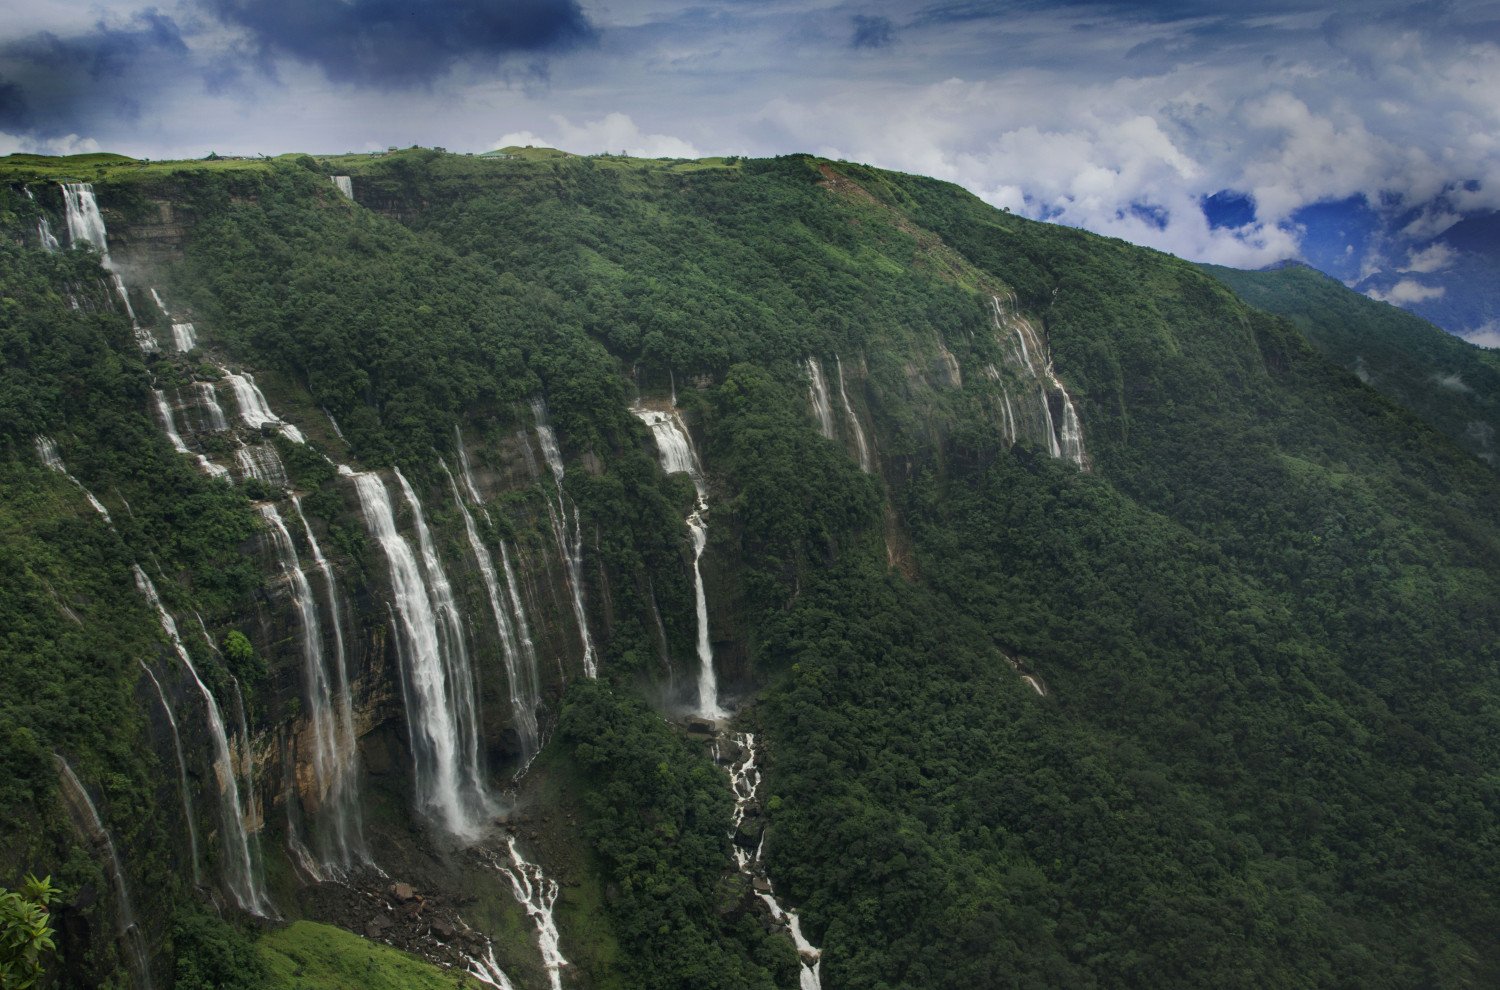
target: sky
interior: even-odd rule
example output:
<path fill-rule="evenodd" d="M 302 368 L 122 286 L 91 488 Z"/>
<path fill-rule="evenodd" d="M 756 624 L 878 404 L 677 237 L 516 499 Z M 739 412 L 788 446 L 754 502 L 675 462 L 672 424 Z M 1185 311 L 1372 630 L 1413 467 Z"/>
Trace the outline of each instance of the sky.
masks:
<path fill-rule="evenodd" d="M 1245 268 L 1300 258 L 1377 298 L 1420 309 L 1464 288 L 1462 250 L 1443 238 L 1461 220 L 1483 225 L 1500 212 L 1500 1 L 1312 3 L 1298 0 L 1104 0 L 459 0 L 419 3 L 396 0 L 27 0 L 9 0 L 0 31 L 0 152 L 107 150 L 156 159 L 225 154 L 364 151 L 419 144 L 469 152 L 522 143 L 650 156 L 765 155 L 802 151 L 947 179 L 1014 213 L 1075 225 L 1198 260 Z M 1447 328 L 1482 344 L 1500 344 L 1500 328 L 1483 307 L 1451 307 Z"/>

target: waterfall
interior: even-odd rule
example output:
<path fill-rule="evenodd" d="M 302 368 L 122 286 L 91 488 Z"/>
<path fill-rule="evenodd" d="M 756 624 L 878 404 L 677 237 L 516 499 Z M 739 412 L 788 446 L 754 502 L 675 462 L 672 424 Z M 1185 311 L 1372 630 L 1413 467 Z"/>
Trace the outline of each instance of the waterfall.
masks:
<path fill-rule="evenodd" d="M 179 771 L 179 792 L 190 845 L 194 886 L 202 886 L 198 836 L 191 799 L 186 764 L 178 726 L 173 709 L 158 679 L 142 659 L 137 661 L 152 683 L 167 719 L 173 741 L 175 756 Z"/>
<path fill-rule="evenodd" d="M 77 828 L 92 846 L 108 858 L 111 883 L 115 890 L 116 904 L 116 935 L 122 951 L 129 958 L 135 973 L 135 986 L 148 990 L 152 987 L 147 947 L 133 911 L 125 873 L 111 837 L 104 827 L 94 804 L 65 758 L 54 752 L 63 797 Z"/>
<path fill-rule="evenodd" d="M 334 648 L 330 705 L 333 709 L 335 772 L 323 799 L 323 807 L 331 809 L 332 835 L 338 856 L 324 854 L 325 865 L 347 868 L 356 860 L 369 863 L 370 857 L 363 833 L 363 823 L 359 805 L 357 737 L 354 724 L 353 700 L 349 682 L 339 594 L 334 573 L 301 509 L 299 497 L 293 495 L 292 503 L 316 567 L 323 578 L 331 620 L 330 625 Z"/>
<path fill-rule="evenodd" d="M 171 327 L 175 349 L 180 353 L 187 353 L 197 347 L 194 325 L 190 321 L 181 323 L 172 323 Z"/>
<path fill-rule="evenodd" d="M 247 372 L 240 374 L 231 373 L 226 370 L 224 374 L 234 393 L 241 417 L 248 427 L 258 430 L 265 426 L 276 426 L 287 438 L 298 444 L 305 444 L 305 438 L 298 428 L 282 420 L 271 411 L 263 394 L 256 384 L 252 375 Z"/>
<path fill-rule="evenodd" d="M 393 504 L 385 484 L 375 473 L 356 473 L 344 468 L 341 472 L 353 477 L 366 525 L 386 555 L 400 628 L 396 639 L 403 670 L 403 691 L 413 754 L 418 806 L 453 834 L 462 838 L 476 838 L 492 811 L 492 803 L 482 783 L 474 743 L 478 717 L 473 707 L 474 692 L 466 656 L 456 656 L 452 623 L 457 617 L 449 594 L 447 615 L 441 618 L 410 543 L 396 530 Z M 419 504 L 402 479 L 402 485 L 419 525 L 419 534 L 426 534 Z M 428 574 L 442 573 L 424 535 L 424 556 L 430 555 Z"/>
<path fill-rule="evenodd" d="M 236 450 L 236 462 L 239 467 L 242 481 L 253 478 L 273 488 L 287 488 L 287 480 L 283 464 L 275 448 L 268 443 L 252 445 L 243 445 Z"/>
<path fill-rule="evenodd" d="M 95 496 L 67 471 L 54 441 L 48 437 L 39 435 L 34 438 L 34 444 L 40 459 L 45 467 L 61 474 L 82 491 L 89 503 L 108 523 L 112 524 L 109 512 Z"/>
<path fill-rule="evenodd" d="M 522 761 L 524 765 L 536 751 L 538 738 L 537 711 L 539 703 L 533 686 L 529 694 L 522 681 L 521 660 L 516 635 L 499 589 L 499 581 L 492 557 L 481 541 L 472 517 L 464 503 L 453 475 L 443 463 L 456 505 L 463 519 L 470 547 L 483 580 L 502 649 L 502 658 L 506 670 L 510 701 L 516 729 L 522 744 Z"/>
<path fill-rule="evenodd" d="M 262 503 L 258 507 L 267 524 L 278 562 L 289 583 L 302 634 L 305 712 L 312 741 L 312 766 L 318 809 L 323 811 L 321 866 L 333 874 L 347 871 L 364 847 L 355 808 L 349 798 L 355 785 L 350 775 L 354 768 L 352 720 L 346 686 L 334 683 L 342 680 L 342 636 L 337 630 L 337 601 L 333 594 L 331 571 L 325 571 L 335 623 L 335 639 L 339 656 L 332 672 L 324 650 L 324 634 L 312 588 L 304 572 L 291 535 L 274 504 Z M 305 529 L 311 546 L 315 548 L 310 529 Z M 319 562 L 320 569 L 327 567 L 326 561 Z"/>
<path fill-rule="evenodd" d="M 500 543 L 502 566 L 520 645 L 524 679 L 523 697 L 538 699 L 531 704 L 535 711 L 540 705 L 538 659 L 518 581 L 506 545 L 502 539 Z"/>
<path fill-rule="evenodd" d="M 154 388 L 152 392 L 157 411 L 162 421 L 164 430 L 170 442 L 177 453 L 195 457 L 201 469 L 212 478 L 227 478 L 228 474 L 226 469 L 208 459 L 205 455 L 199 454 L 194 455 L 184 442 L 176 427 L 172 411 L 162 391 Z"/>
<path fill-rule="evenodd" d="M 734 805 L 730 834 L 737 865 L 741 873 L 751 880 L 757 890 L 764 889 L 759 895 L 775 921 L 785 924 L 797 948 L 800 965 L 800 990 L 820 990 L 821 951 L 810 943 L 801 932 L 800 920 L 795 911 L 783 908 L 775 896 L 774 890 L 762 864 L 764 832 L 753 853 L 736 840 L 749 809 L 755 803 L 762 778 L 757 763 L 754 733 L 730 735 L 741 755 L 737 760 L 730 760 L 729 767 Z"/>
<path fill-rule="evenodd" d="M 871 454 L 860 422 L 851 405 L 846 394 L 844 376 L 840 359 L 836 355 L 836 365 L 840 399 L 856 445 L 858 460 L 861 470 L 867 473 L 871 472 L 873 465 Z"/>
<path fill-rule="evenodd" d="M 470 462 L 463 439 L 461 429 L 455 424 L 454 429 L 462 476 L 466 492 L 475 504 L 482 506 L 485 500 L 480 496 L 474 479 Z"/>
<path fill-rule="evenodd" d="M 826 438 L 831 439 L 835 438 L 833 418 L 826 380 L 819 361 L 814 357 L 809 356 L 804 360 L 809 380 L 809 393 L 814 412 L 818 420 L 820 433 Z"/>
<path fill-rule="evenodd" d="M 156 611 L 161 626 L 204 700 L 214 751 L 213 755 L 223 830 L 223 852 L 226 887 L 241 908 L 259 916 L 270 916 L 274 910 L 264 892 L 263 883 L 251 853 L 239 785 L 220 707 L 199 675 L 179 635 L 175 622 L 162 603 L 152 582 L 138 565 L 132 565 L 137 587 Z"/>
<path fill-rule="evenodd" d="M 164 393 L 158 389 L 153 389 L 152 392 L 158 414 L 161 418 L 165 432 L 175 451 L 180 454 L 191 455 L 191 452 L 182 439 L 176 427 L 171 408 L 167 402 Z"/>
<path fill-rule="evenodd" d="M 37 232 L 41 248 L 49 253 L 56 253 L 60 251 L 61 247 L 51 228 L 49 220 L 44 214 L 37 219 Z"/>
<path fill-rule="evenodd" d="M 1070 394 L 1055 372 L 1048 349 L 1029 321 L 1017 312 L 1014 298 L 991 296 L 992 314 L 997 329 L 1008 333 L 1011 363 L 1036 382 L 1039 392 L 1041 416 L 1037 423 L 1044 428 L 1048 452 L 1055 458 L 1069 460 L 1082 470 L 1088 471 L 1089 464 L 1083 437 L 1082 423 Z M 1005 396 L 1006 411 L 1010 420 L 1010 442 L 1014 442 L 1019 429 L 1006 391 Z M 1051 409 L 1051 398 L 1054 393 L 1060 400 L 1062 422 L 1057 423 Z"/>
<path fill-rule="evenodd" d="M 213 384 L 206 382 L 196 382 L 195 386 L 199 394 L 202 406 L 207 412 L 210 429 L 214 432 L 220 432 L 227 431 L 229 427 L 224 413 L 217 399 L 217 394 Z"/>
<path fill-rule="evenodd" d="M 352 201 L 354 200 L 354 195 L 352 189 L 352 181 L 351 177 L 344 175 L 330 176 L 332 183 L 341 194 L 346 198 Z"/>
<path fill-rule="evenodd" d="M 570 964 L 560 951 L 560 936 L 554 914 L 554 908 L 559 892 L 559 884 L 545 876 L 539 865 L 527 861 L 520 853 L 514 836 L 506 836 L 509 863 L 500 863 L 490 853 L 492 865 L 509 880 L 515 897 L 523 907 L 535 926 L 543 962 L 549 978 L 550 990 L 562 990 L 561 970 Z"/>
<path fill-rule="evenodd" d="M 549 422 L 545 402 L 540 396 L 530 401 L 538 439 L 555 482 L 557 491 L 556 507 L 549 506 L 549 515 L 566 567 L 572 604 L 583 647 L 583 663 L 585 675 L 592 678 L 597 676 L 594 646 L 588 624 L 582 584 L 582 537 L 578 525 L 578 513 L 574 506 L 570 528 L 563 484 L 565 473 L 558 443 Z"/>
<path fill-rule="evenodd" d="M 155 304 L 165 318 L 170 321 L 171 315 L 168 309 L 161 298 L 157 289 L 152 287 L 149 292 Z"/>
<path fill-rule="evenodd" d="M 717 719 L 725 715 L 718 702 L 718 689 L 710 638 L 706 596 L 701 573 L 701 558 L 707 543 L 707 512 L 706 487 L 691 440 L 676 413 L 635 406 L 630 410 L 651 429 L 663 470 L 667 474 L 686 472 L 692 481 L 696 492 L 695 505 L 686 520 L 693 546 L 693 575 L 697 623 L 697 650 L 700 666 L 698 682 L 698 713 L 706 718 Z"/>
<path fill-rule="evenodd" d="M 52 232 L 49 219 L 38 205 L 38 212 L 37 231 L 41 249 L 49 253 L 57 253 L 61 246 Z M 28 186 L 23 186 L 23 192 L 29 201 L 36 205 L 35 196 Z"/>
<path fill-rule="evenodd" d="M 492 945 L 487 943 L 484 954 L 480 956 L 466 956 L 468 973 L 480 982 L 497 990 L 515 990 L 514 986 L 495 960 Z"/>
<path fill-rule="evenodd" d="M 65 214 L 70 240 L 70 247 L 76 248 L 84 243 L 91 244 L 100 254 L 106 267 L 110 267 L 106 228 L 95 199 L 92 185 L 88 183 L 62 183 L 65 205 Z"/>

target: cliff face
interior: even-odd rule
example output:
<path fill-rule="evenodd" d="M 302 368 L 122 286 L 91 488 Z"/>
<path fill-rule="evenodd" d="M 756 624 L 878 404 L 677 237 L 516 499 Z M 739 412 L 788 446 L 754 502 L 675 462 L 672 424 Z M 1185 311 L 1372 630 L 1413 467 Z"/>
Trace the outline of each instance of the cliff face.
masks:
<path fill-rule="evenodd" d="M 6 744 L 13 765 L 48 764 L 8 801 L 32 822 L 8 869 L 66 867 L 80 891 L 63 913 L 69 979 L 84 984 L 133 965 L 167 976 L 173 901 L 211 904 L 231 917 L 320 918 L 517 986 L 614 986 L 699 924 L 730 952 L 724 985 L 923 983 L 947 953 L 1056 983 L 1112 982 L 1126 947 L 1082 951 L 1096 900 L 1124 918 L 1255 927 L 1258 890 L 1318 899 L 1315 945 L 1370 902 L 1305 892 L 1273 867 L 1280 854 L 1328 864 L 1352 853 L 1329 831 L 1272 855 L 1301 803 L 1279 781 L 1333 789 L 1330 801 L 1362 821 L 1384 779 L 1405 780 L 1413 756 L 1380 752 L 1372 780 L 1326 781 L 1303 747 L 1334 763 L 1269 680 L 1294 682 L 1360 740 L 1393 719 L 1420 736 L 1427 717 L 1384 709 L 1409 686 L 1391 651 L 1421 643 L 1469 663 L 1482 648 L 1493 565 L 1463 545 L 1495 546 L 1491 478 L 1322 363 L 1290 328 L 1251 310 L 1176 259 L 1003 217 L 927 180 L 799 159 L 731 166 L 398 157 L 92 176 L 106 256 L 38 250 L 35 228 L 88 230 L 79 190 L 7 191 L 9 319 L 6 465 L 25 588 L 27 688 L 51 699 L 45 668 L 75 670 L 86 719 L 57 708 Z M 1383 604 L 1438 588 L 1474 627 L 1409 630 L 1394 647 L 1369 630 Z M 1455 807 L 1471 800 L 1468 742 L 1425 756 Z M 57 816 L 52 754 L 69 762 L 98 819 Z M 1167 897 L 1142 881 L 1176 867 L 1157 855 L 1184 846 L 1207 849 Z M 980 928 L 1017 925 L 1062 904 L 1021 950 Z M 1308 960 L 1284 946 L 1248 970 L 1273 983 Z M 912 915 L 906 936 L 859 917 L 862 904 Z M 1409 548 L 1420 541 L 1449 572 L 1415 575 Z M 1224 908 L 1211 922 L 1172 913 L 1198 896 Z M 1441 479 L 1455 501 L 1443 504 L 1400 472 Z M 1096 859 L 1076 862 L 1058 838 L 1076 828 Z M 1103 853 L 1117 829 L 1132 830 L 1128 864 Z M 1267 756 L 1259 724 L 1298 740 Z M 840 870 L 851 849 L 892 872 Z M 687 888 L 704 902 L 658 918 Z M 99 835 L 112 836 L 123 866 L 109 866 Z M 324 174 L 350 172 L 352 202 Z"/>

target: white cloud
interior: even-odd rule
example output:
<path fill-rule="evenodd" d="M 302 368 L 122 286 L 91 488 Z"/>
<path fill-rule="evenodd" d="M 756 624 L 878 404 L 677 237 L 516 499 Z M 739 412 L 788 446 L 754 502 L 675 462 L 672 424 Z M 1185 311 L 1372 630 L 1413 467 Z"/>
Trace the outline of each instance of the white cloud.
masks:
<path fill-rule="evenodd" d="M 551 118 L 553 126 L 547 137 L 540 136 L 528 130 L 504 134 L 492 147 L 498 148 L 516 145 L 534 145 L 552 147 L 583 154 L 603 152 L 649 158 L 703 158 L 703 153 L 687 141 L 670 135 L 643 132 L 627 114 L 613 112 L 600 119 L 575 125 L 564 116 L 556 115 Z"/>
<path fill-rule="evenodd" d="M 1434 243 L 1425 249 L 1411 251 L 1407 264 L 1400 271 L 1421 274 L 1429 274 L 1445 270 L 1458 256 L 1458 252 L 1444 243 Z"/>
<path fill-rule="evenodd" d="M 102 149 L 98 141 L 75 134 L 69 134 L 61 138 L 42 139 L 0 132 L 0 154 L 10 154 L 19 152 L 48 155 L 68 155 L 98 152 Z"/>
<path fill-rule="evenodd" d="M 1478 327 L 1461 332 L 1459 335 L 1471 343 L 1483 348 L 1500 349 L 1500 321 L 1490 321 Z"/>
<path fill-rule="evenodd" d="M 1370 298 L 1397 305 L 1405 305 L 1418 303 L 1431 299 L 1442 297 L 1447 292 L 1444 286 L 1427 286 L 1413 279 L 1401 279 L 1387 290 L 1372 288 L 1366 293 Z"/>

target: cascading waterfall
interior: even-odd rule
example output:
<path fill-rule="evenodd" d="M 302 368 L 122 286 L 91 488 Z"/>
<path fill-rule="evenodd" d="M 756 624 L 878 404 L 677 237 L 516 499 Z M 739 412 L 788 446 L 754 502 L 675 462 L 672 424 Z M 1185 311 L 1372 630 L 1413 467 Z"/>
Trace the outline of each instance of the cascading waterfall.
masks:
<path fill-rule="evenodd" d="M 140 659 L 139 664 L 153 685 L 167 719 L 173 742 L 175 756 L 179 771 L 179 789 L 183 812 L 189 839 L 194 886 L 202 886 L 197 828 L 192 805 L 186 765 L 180 734 L 174 711 L 158 679 L 144 661 Z"/>
<path fill-rule="evenodd" d="M 362 854 L 364 846 L 356 810 L 349 798 L 355 783 L 350 778 L 354 765 L 352 721 L 346 687 L 336 682 L 342 681 L 342 634 L 334 631 L 339 655 L 332 666 L 325 655 L 323 629 L 312 587 L 304 572 L 291 535 L 274 504 L 262 503 L 258 507 L 266 523 L 280 567 L 289 584 L 302 633 L 305 711 L 312 743 L 312 764 L 317 807 L 322 813 L 320 863 L 326 872 L 345 873 Z M 337 602 L 333 595 L 331 574 L 325 570 L 336 625 Z M 311 542 L 311 530 L 305 532 Z"/>
<path fill-rule="evenodd" d="M 470 462 L 463 439 L 462 432 L 455 423 L 454 430 L 459 459 L 465 490 L 474 504 L 482 507 L 484 502 L 478 490 L 472 471 Z"/>
<path fill-rule="evenodd" d="M 466 956 L 468 973 L 480 982 L 497 990 L 515 990 L 514 985 L 500 967 L 494 956 L 492 945 L 487 943 L 484 954 L 479 956 Z"/>
<path fill-rule="evenodd" d="M 764 834 L 753 852 L 736 842 L 732 846 L 739 871 L 754 882 L 759 881 L 765 890 L 758 895 L 766 905 L 774 920 L 786 925 L 797 949 L 801 966 L 799 990 L 820 990 L 821 951 L 810 943 L 801 932 L 800 920 L 795 911 L 783 908 L 777 899 L 762 862 Z M 730 834 L 732 841 L 737 836 L 751 806 L 755 803 L 762 777 L 758 766 L 754 733 L 733 733 L 728 737 L 736 746 L 740 755 L 737 761 L 730 761 L 729 771 L 735 804 Z"/>
<path fill-rule="evenodd" d="M 453 835 L 467 839 L 477 837 L 494 809 L 478 766 L 475 696 L 466 654 L 454 656 L 457 613 L 448 595 L 447 614 L 441 618 L 415 554 L 396 528 L 393 504 L 384 482 L 375 473 L 356 473 L 343 466 L 339 471 L 353 478 L 365 523 L 386 555 L 401 629 L 396 641 L 403 668 L 403 692 L 412 744 L 418 805 Z M 419 534 L 426 533 L 419 504 L 411 493 L 407 497 L 419 524 Z M 435 554 L 431 554 L 427 574 L 441 573 Z M 430 539 L 423 537 L 424 557 L 430 554 Z M 402 478 L 403 491 L 410 491 Z"/>
<path fill-rule="evenodd" d="M 335 175 L 330 177 L 332 183 L 341 194 L 346 198 L 353 201 L 354 197 L 352 189 L 352 180 L 350 176 L 344 175 Z"/>
<path fill-rule="evenodd" d="M 213 385 L 208 382 L 196 382 L 195 387 L 198 392 L 201 406 L 206 412 L 210 430 L 214 432 L 223 432 L 229 429 L 226 417 L 217 398 L 217 393 Z"/>
<path fill-rule="evenodd" d="M 1028 320 L 1017 312 L 1014 298 L 991 296 L 992 312 L 996 328 L 1010 335 L 1011 363 L 1037 383 L 1040 416 L 1037 422 L 1044 426 L 1049 453 L 1055 458 L 1067 459 L 1083 470 L 1088 470 L 1088 458 L 1084 443 L 1081 419 L 1069 392 L 1054 371 L 1048 350 Z M 1014 442 L 1019 429 L 1007 392 L 1005 396 L 1006 408 L 1012 423 L 1010 441 Z M 1051 407 L 1051 393 L 1055 393 L 1060 400 L 1062 423 L 1056 423 Z"/>
<path fill-rule="evenodd" d="M 76 248 L 85 243 L 92 245 L 100 254 L 105 266 L 109 267 L 110 262 L 106 228 L 95 199 L 91 183 L 62 183 L 65 206 L 65 215 L 71 247 Z"/>
<path fill-rule="evenodd" d="M 103 825 L 96 807 L 65 758 L 54 752 L 63 796 L 77 827 L 91 845 L 108 858 L 111 884 L 114 888 L 116 903 L 116 935 L 122 951 L 130 960 L 136 987 L 149 990 L 152 986 L 146 943 L 135 917 L 124 870 L 111 837 Z"/>
<path fill-rule="evenodd" d="M 560 935 L 554 915 L 554 908 L 559 892 L 559 885 L 547 877 L 538 865 L 527 861 L 519 851 L 515 837 L 507 835 L 506 840 L 509 862 L 502 863 L 491 853 L 486 852 L 496 870 L 507 877 L 517 900 L 523 907 L 535 926 L 543 962 L 549 978 L 550 990 L 562 990 L 562 969 L 570 964 L 560 951 Z"/>
<path fill-rule="evenodd" d="M 539 707 L 540 676 L 538 666 L 538 658 L 516 573 L 513 568 L 507 546 L 502 539 L 500 544 L 502 567 L 516 628 L 527 686 L 526 697 L 536 696 Z"/>
<path fill-rule="evenodd" d="M 155 304 L 164 317 L 170 321 L 171 317 L 170 312 L 164 303 L 156 287 L 151 287 L 149 292 Z"/>
<path fill-rule="evenodd" d="M 235 456 L 242 480 L 254 478 L 273 488 L 285 488 L 287 484 L 285 469 L 275 448 L 267 443 L 249 445 L 243 445 L 236 450 Z"/>
<path fill-rule="evenodd" d="M 271 411 L 263 394 L 256 384 L 252 375 L 248 372 L 237 374 L 225 370 L 224 375 L 234 393 L 242 420 L 250 427 L 258 430 L 265 426 L 275 426 L 287 438 L 298 444 L 305 444 L 305 438 L 298 428 L 282 420 Z"/>
<path fill-rule="evenodd" d="M 191 452 L 184 442 L 177 429 L 171 408 L 167 401 L 163 391 L 154 388 L 152 392 L 158 414 L 162 421 L 164 430 L 175 451 L 180 454 L 191 455 Z"/>
<path fill-rule="evenodd" d="M 538 734 L 537 711 L 540 703 L 534 684 L 523 683 L 522 662 L 517 637 L 500 591 L 493 559 L 480 538 L 472 516 L 465 505 L 457 484 L 444 461 L 442 466 L 450 484 L 455 504 L 461 513 L 470 547 L 483 580 L 502 649 L 502 658 L 506 671 L 510 701 L 516 730 L 521 742 L 523 766 L 537 751 Z"/>
<path fill-rule="evenodd" d="M 701 558 L 707 543 L 707 512 L 706 487 L 690 437 L 675 412 L 636 406 L 630 410 L 651 429 L 663 470 L 667 474 L 687 472 L 697 492 L 694 507 L 686 520 L 693 544 L 693 575 L 697 620 L 697 651 L 700 664 L 698 683 L 698 714 L 710 719 L 719 719 L 727 714 L 719 707 L 717 682 L 709 630 L 707 605 L 701 570 Z"/>
<path fill-rule="evenodd" d="M 332 844 L 323 857 L 325 865 L 343 870 L 357 862 L 371 862 L 364 834 L 358 791 L 358 755 L 352 698 L 342 626 L 341 601 L 334 573 L 301 509 L 300 499 L 292 495 L 292 503 L 314 562 L 324 582 L 331 621 L 329 625 L 334 647 L 330 704 L 332 709 L 335 734 L 335 775 L 324 793 L 323 806 L 327 811 L 325 817 L 333 824 L 330 836 Z"/>
<path fill-rule="evenodd" d="M 859 420 L 852 407 L 846 393 L 841 361 L 836 355 L 837 378 L 841 403 L 856 445 L 858 462 L 862 471 L 870 473 L 873 467 L 873 462 L 867 441 Z"/>
<path fill-rule="evenodd" d="M 825 438 L 835 439 L 832 410 L 826 380 L 820 363 L 817 358 L 810 356 L 805 359 L 805 366 L 808 374 L 810 399 L 819 424 L 819 431 Z"/>
<path fill-rule="evenodd" d="M 193 350 L 197 347 L 194 324 L 190 322 L 175 323 L 171 324 L 175 349 L 180 353 L 186 353 Z"/>
<path fill-rule="evenodd" d="M 137 343 L 144 352 L 151 353 L 159 350 L 154 337 L 138 321 L 129 296 L 129 292 L 121 276 L 115 269 L 109 252 L 106 227 L 98 208 L 91 183 L 63 183 L 66 222 L 68 227 L 71 248 L 77 248 L 84 244 L 92 245 L 99 253 L 102 266 L 109 272 L 112 283 L 129 316 Z"/>
<path fill-rule="evenodd" d="M 222 824 L 224 870 L 226 886 L 240 908 L 260 916 L 270 916 L 275 912 L 266 895 L 256 861 L 252 856 L 238 780 L 220 707 L 198 673 L 179 635 L 175 621 L 162 603 L 152 582 L 138 565 L 133 565 L 135 584 L 155 610 L 162 628 L 204 700 L 214 751 L 214 761 Z"/>
<path fill-rule="evenodd" d="M 209 460 L 205 455 L 193 453 L 186 445 L 177 429 L 172 410 L 161 390 L 153 388 L 152 392 L 157 411 L 163 423 L 164 432 L 177 453 L 195 457 L 201 469 L 212 478 L 227 478 L 228 474 L 227 469 Z"/>
<path fill-rule="evenodd" d="M 89 503 L 108 523 L 112 524 L 109 512 L 98 499 L 67 471 L 54 441 L 49 437 L 38 435 L 33 439 L 38 455 L 45 467 L 61 474 L 82 491 Z"/>
<path fill-rule="evenodd" d="M 39 213 L 37 228 L 40 248 L 49 253 L 57 253 L 60 249 L 60 244 L 52 232 L 49 220 L 45 213 L 40 212 L 40 207 L 38 207 Z M 23 186 L 23 191 L 29 201 L 36 205 L 35 196 L 30 188 Z"/>
<path fill-rule="evenodd" d="M 597 677 L 594 645 L 588 625 L 582 585 L 582 539 L 576 506 L 573 510 L 571 527 L 563 485 L 565 471 L 555 433 L 550 426 L 545 401 L 539 396 L 530 401 L 537 434 L 546 461 L 554 478 L 557 494 L 555 509 L 549 504 L 549 515 L 566 567 L 573 609 L 583 645 L 583 664 L 586 677 Z"/>

